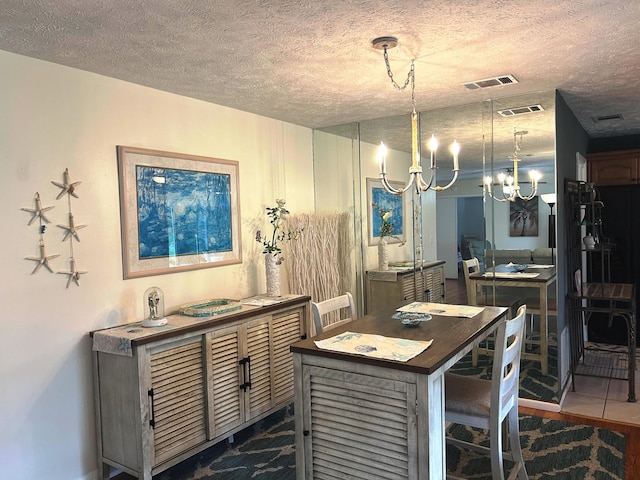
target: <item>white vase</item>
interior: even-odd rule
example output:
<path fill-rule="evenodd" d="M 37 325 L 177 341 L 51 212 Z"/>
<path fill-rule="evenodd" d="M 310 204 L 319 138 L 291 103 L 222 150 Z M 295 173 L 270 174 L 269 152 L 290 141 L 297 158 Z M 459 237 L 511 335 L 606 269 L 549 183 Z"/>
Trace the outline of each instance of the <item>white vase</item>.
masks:
<path fill-rule="evenodd" d="M 272 297 L 277 297 L 281 296 L 280 287 L 280 266 L 278 263 L 278 259 L 276 256 L 269 254 L 265 255 L 266 277 L 267 290 L 266 295 Z"/>
<path fill-rule="evenodd" d="M 583 239 L 584 244 L 587 249 L 594 249 L 596 243 L 594 238 L 591 234 L 587 234 Z"/>
<path fill-rule="evenodd" d="M 383 236 L 378 243 L 378 262 L 379 270 L 389 270 L 388 257 L 388 251 L 387 247 L 388 245 L 386 240 Z"/>

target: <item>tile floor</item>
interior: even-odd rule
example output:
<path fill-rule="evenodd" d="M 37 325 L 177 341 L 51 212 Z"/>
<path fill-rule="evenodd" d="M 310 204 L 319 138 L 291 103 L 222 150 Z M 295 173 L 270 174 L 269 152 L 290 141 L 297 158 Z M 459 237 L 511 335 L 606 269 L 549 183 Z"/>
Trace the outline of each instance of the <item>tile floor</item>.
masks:
<path fill-rule="evenodd" d="M 609 378 L 581 375 L 574 375 L 575 392 L 570 387 L 561 406 L 561 412 L 577 414 L 640 425 L 640 402 L 632 403 L 628 402 L 628 381 L 616 378 Z M 617 376 L 616 367 L 626 367 L 626 355 L 621 355 L 618 359 L 619 364 L 609 365 L 613 372 L 612 377 Z M 636 397 L 639 398 L 640 392 L 640 371 L 636 370 L 635 386 L 636 392 Z M 602 368 L 601 364 L 597 367 Z"/>

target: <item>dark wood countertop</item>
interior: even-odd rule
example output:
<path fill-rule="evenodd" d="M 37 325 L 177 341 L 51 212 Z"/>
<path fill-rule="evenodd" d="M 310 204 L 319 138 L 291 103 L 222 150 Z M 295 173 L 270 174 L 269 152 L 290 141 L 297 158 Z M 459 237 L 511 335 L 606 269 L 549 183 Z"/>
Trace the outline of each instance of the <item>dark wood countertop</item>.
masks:
<path fill-rule="evenodd" d="M 430 374 L 442 366 L 462 349 L 495 327 L 499 321 L 505 317 L 507 309 L 502 307 L 485 307 L 481 313 L 471 318 L 433 315 L 431 320 L 422 323 L 416 328 L 404 327 L 400 320 L 391 318 L 398 307 L 411 302 L 404 302 L 394 307 L 382 310 L 369 314 L 343 326 L 336 328 L 312 338 L 306 339 L 291 346 L 291 352 L 324 357 L 426 374 Z M 401 338 L 420 341 L 434 340 L 432 344 L 423 352 L 407 362 L 388 360 L 318 349 L 313 341 L 332 337 L 345 331 L 381 335 L 386 337 Z"/>

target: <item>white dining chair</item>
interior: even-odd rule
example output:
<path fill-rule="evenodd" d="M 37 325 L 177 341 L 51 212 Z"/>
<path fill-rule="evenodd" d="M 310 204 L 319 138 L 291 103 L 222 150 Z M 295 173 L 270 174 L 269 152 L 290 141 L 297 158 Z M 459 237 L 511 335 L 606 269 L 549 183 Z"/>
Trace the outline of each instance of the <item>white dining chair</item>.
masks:
<path fill-rule="evenodd" d="M 476 294 L 475 306 L 499 306 L 508 308 L 508 318 L 514 317 L 518 308 L 522 303 L 521 298 L 516 296 L 500 294 L 495 295 L 491 294 L 485 294 L 484 291 L 478 290 Z M 469 278 L 470 274 L 480 272 L 479 260 L 475 257 L 467 260 L 463 260 L 463 271 L 465 278 L 468 305 L 472 305 L 471 290 L 473 287 Z M 486 355 L 493 355 L 493 349 L 487 347 L 487 339 L 483 343 L 473 349 L 472 354 L 472 365 L 475 366 L 478 364 L 478 356 L 481 352 Z"/>
<path fill-rule="evenodd" d="M 488 430 L 490 439 L 489 447 L 474 444 L 447 436 L 447 442 L 462 448 L 491 455 L 492 480 L 504 480 L 504 468 L 503 457 L 513 461 L 514 465 L 508 478 L 523 480 L 528 478 L 525 467 L 520 444 L 518 416 L 518 397 L 521 348 L 523 340 L 526 311 L 526 305 L 522 305 L 513 319 L 505 319 L 498 327 L 495 337 L 495 349 L 491 380 L 487 380 L 449 373 L 445 374 L 445 421 L 477 428 Z M 503 422 L 507 418 L 508 441 L 510 452 L 503 451 Z"/>
<path fill-rule="evenodd" d="M 312 313 L 316 334 L 320 334 L 324 331 L 328 330 L 349 322 L 356 318 L 356 313 L 355 304 L 351 293 L 347 292 L 345 294 L 319 302 L 311 302 Z"/>
<path fill-rule="evenodd" d="M 476 294 L 476 300 L 475 305 L 480 306 L 485 306 L 492 305 L 505 307 L 509 307 L 509 318 L 514 317 L 518 307 L 523 303 L 521 297 L 502 294 L 496 294 L 495 296 L 491 293 L 486 293 L 483 291 L 478 291 Z M 467 295 L 468 303 L 471 304 L 471 289 L 473 288 L 470 281 L 469 275 L 473 273 L 480 273 L 480 268 L 478 258 L 474 257 L 467 260 L 463 260 L 463 271 L 465 278 L 465 283 L 467 291 Z"/>

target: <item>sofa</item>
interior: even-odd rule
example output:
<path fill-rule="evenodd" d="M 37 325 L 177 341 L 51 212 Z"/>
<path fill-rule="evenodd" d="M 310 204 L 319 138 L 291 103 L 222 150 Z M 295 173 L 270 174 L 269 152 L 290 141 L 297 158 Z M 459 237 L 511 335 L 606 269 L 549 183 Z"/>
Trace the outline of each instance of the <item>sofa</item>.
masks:
<path fill-rule="evenodd" d="M 484 259 L 486 264 L 490 266 L 493 257 L 495 260 L 495 265 L 512 263 L 517 264 L 533 264 L 550 265 L 554 263 L 552 259 L 552 248 L 546 248 L 526 249 L 507 249 L 503 250 L 495 249 L 496 250 L 489 249 L 484 251 Z"/>

